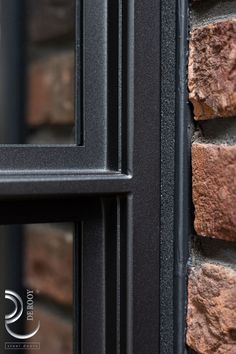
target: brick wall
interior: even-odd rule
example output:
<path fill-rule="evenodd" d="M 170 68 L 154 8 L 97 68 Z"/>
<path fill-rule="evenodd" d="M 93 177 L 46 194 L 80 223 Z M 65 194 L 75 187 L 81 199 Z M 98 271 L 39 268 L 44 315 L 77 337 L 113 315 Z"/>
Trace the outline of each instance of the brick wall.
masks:
<path fill-rule="evenodd" d="M 189 44 L 189 59 L 188 76 L 189 98 L 192 103 L 196 129 L 192 146 L 192 192 L 195 215 L 194 223 L 195 233 L 192 251 L 188 282 L 187 328 L 186 339 L 188 345 L 194 352 L 203 354 L 224 353 L 236 354 L 236 117 L 236 11 L 235 0 L 211 0 L 203 1 L 193 1 L 191 15 L 191 30 Z"/>

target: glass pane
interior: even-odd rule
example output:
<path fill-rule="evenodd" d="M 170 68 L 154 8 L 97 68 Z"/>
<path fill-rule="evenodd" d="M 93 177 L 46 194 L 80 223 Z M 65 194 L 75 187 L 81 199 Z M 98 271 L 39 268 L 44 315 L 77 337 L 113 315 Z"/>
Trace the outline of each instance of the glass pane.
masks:
<path fill-rule="evenodd" d="M 70 144 L 75 142 L 75 122 L 74 113 L 75 61 L 74 49 L 75 45 L 75 0 L 27 0 L 23 1 L 9 0 L 0 0 L 0 74 L 1 78 L 0 89 L 0 144 Z"/>
<path fill-rule="evenodd" d="M 5 320 L 5 329 L 1 334 L 0 353 L 20 350 L 27 349 L 26 353 L 38 353 L 47 354 L 56 353 L 73 354 L 73 224 L 31 224 L 29 225 L 0 226 L 0 248 L 2 263 L 1 282 L 2 295 L 5 293 L 5 305 L 0 307 L 1 311 L 1 318 Z"/>

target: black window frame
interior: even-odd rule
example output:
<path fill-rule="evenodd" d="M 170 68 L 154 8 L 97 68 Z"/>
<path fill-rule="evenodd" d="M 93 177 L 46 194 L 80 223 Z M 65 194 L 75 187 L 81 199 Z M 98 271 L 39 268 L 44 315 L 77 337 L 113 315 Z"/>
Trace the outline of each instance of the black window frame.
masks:
<path fill-rule="evenodd" d="M 72 221 L 77 223 L 74 254 L 75 280 L 75 353 L 92 354 L 118 353 L 125 354 L 184 353 L 186 349 L 184 344 L 187 258 L 191 227 L 191 201 L 189 196 L 190 184 L 190 140 L 192 128 L 186 89 L 186 71 L 188 0 L 128 0 L 109 1 L 105 0 L 79 0 L 77 4 L 76 25 L 76 112 L 77 124 L 76 145 L 44 146 L 0 145 L 0 196 L 1 224 L 14 223 L 58 221 Z M 12 4 L 15 0 L 7 0 Z"/>

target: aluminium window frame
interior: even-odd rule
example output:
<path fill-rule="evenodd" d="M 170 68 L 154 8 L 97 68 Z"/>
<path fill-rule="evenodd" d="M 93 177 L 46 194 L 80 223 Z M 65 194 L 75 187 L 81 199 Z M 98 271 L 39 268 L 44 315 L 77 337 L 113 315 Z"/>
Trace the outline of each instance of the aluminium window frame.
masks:
<path fill-rule="evenodd" d="M 189 108 L 187 104 L 186 80 L 185 73 L 186 64 L 188 0 L 174 0 L 118 0 L 114 2 L 106 0 L 77 0 L 76 79 L 76 117 L 82 117 L 78 125 L 76 146 L 36 146 L 0 145 L 0 197 L 1 223 L 45 222 L 50 221 L 73 221 L 78 223 L 76 235 L 74 264 L 76 277 L 75 286 L 76 322 L 75 353 L 96 354 L 114 353 L 129 354 L 184 353 L 184 325 L 186 293 L 186 279 L 191 209 L 190 197 L 185 197 L 190 189 L 190 140 L 191 132 Z M 87 255 L 91 252 L 97 256 L 91 264 L 85 263 L 94 258 Z M 98 286 L 100 296 L 92 299 Z M 98 237 L 94 239 L 95 230 L 100 229 Z M 82 298 L 87 289 L 89 295 Z M 87 225 L 88 230 L 80 225 Z M 84 276 L 84 269 L 89 270 Z"/>
<path fill-rule="evenodd" d="M 185 339 L 186 325 L 187 293 L 187 285 L 188 265 L 191 249 L 191 245 L 193 234 L 193 222 L 194 216 L 191 191 L 191 145 L 194 128 L 194 123 L 192 119 L 192 109 L 188 99 L 187 69 L 188 61 L 188 50 L 189 24 L 191 1 L 187 0 L 161 0 L 161 148 L 161 179 L 160 252 L 160 353 L 170 353 L 181 354 L 190 352 L 186 345 Z"/>

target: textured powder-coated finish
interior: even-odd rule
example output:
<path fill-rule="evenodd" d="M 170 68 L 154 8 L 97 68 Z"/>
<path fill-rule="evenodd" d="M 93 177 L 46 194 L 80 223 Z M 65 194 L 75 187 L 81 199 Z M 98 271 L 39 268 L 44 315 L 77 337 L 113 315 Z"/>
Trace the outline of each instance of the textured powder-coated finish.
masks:
<path fill-rule="evenodd" d="M 160 334 L 160 353 L 172 353 L 174 341 L 173 310 L 173 277 L 174 257 L 173 238 L 174 222 L 173 217 L 174 205 L 174 168 L 175 164 L 174 157 L 175 133 L 175 67 L 176 55 L 175 51 L 176 47 L 176 20 L 175 16 L 176 12 L 176 2 L 172 0 L 163 0 L 161 3 L 162 9 L 161 14 L 162 22 L 162 29 L 161 33 L 162 39 L 162 46 L 161 75 L 162 79 L 161 84 L 161 94 L 162 98 L 161 105 L 161 129 L 162 133 L 161 138 L 161 218 L 160 243 L 161 247 L 160 252 L 161 257 L 160 280 L 160 286 L 162 290 L 160 296 L 160 321 L 161 325 Z"/>
<path fill-rule="evenodd" d="M 219 145 L 209 144 L 194 143 L 192 147 L 193 197 L 193 201 L 195 209 L 195 220 L 194 224 L 197 235 L 213 237 L 228 240 L 236 241 L 236 154 L 236 146 Z"/>
<path fill-rule="evenodd" d="M 161 244 L 160 295 L 160 354 L 182 354 L 186 352 L 184 333 L 185 329 L 185 312 L 188 245 L 191 233 L 191 199 L 188 193 L 190 186 L 190 161 L 191 117 L 187 100 L 186 79 L 188 24 L 189 15 L 188 10 L 188 1 L 173 1 L 165 0 L 160 3 L 162 7 L 161 16 L 161 33 L 162 37 L 161 58 L 161 73 L 162 77 L 161 86 L 161 227 L 160 232 Z"/>
<path fill-rule="evenodd" d="M 159 260 L 160 186 L 160 1 L 150 0 L 147 7 L 143 0 L 121 1 L 115 3 L 104 0 L 76 1 L 81 4 L 77 33 L 82 31 L 82 44 L 77 42 L 77 58 L 82 59 L 77 66 L 77 88 L 82 79 L 82 92 L 77 92 L 83 105 L 77 108 L 76 117 L 82 121 L 82 143 L 78 146 L 0 146 L 0 195 L 3 211 L 2 220 L 9 217 L 10 222 L 17 217 L 20 222 L 26 217 L 34 220 L 59 217 L 60 221 L 68 216 L 78 223 L 75 239 L 74 267 L 75 319 L 74 352 L 89 354 L 119 353 L 155 354 L 159 352 Z M 63 196 L 73 198 L 72 203 L 64 204 Z M 94 198 L 99 206 L 93 214 Z M 51 205 L 48 213 L 44 212 L 49 200 Z M 37 213 L 39 202 L 44 214 Z M 168 316 L 169 328 L 174 319 Z M 172 160 L 174 155 L 174 145 L 173 141 Z M 86 200 L 89 205 L 85 212 Z M 14 5 L 14 0 L 6 2 Z M 14 215 L 8 212 L 15 209 Z M 93 202 L 88 196 L 94 196 Z M 168 237 L 173 238 L 173 232 Z M 170 171 L 172 179 L 174 173 Z M 173 350 L 172 340 L 170 345 Z"/>
<path fill-rule="evenodd" d="M 187 340 L 187 344 L 199 354 L 231 354 L 235 353 L 236 343 L 236 318 L 235 314 L 236 300 L 236 271 L 222 265 L 205 263 L 200 266 L 192 269 L 189 277 L 188 290 Z"/>
<path fill-rule="evenodd" d="M 189 96 L 194 108 L 194 116 L 196 120 L 200 120 L 209 119 L 217 117 L 223 117 L 236 115 L 236 71 L 235 67 L 236 59 L 236 19 L 230 19 L 194 29 L 191 33 L 190 39 L 189 68 L 188 84 L 190 93 Z"/>
<path fill-rule="evenodd" d="M 88 0 L 81 2 L 83 18 L 82 25 L 78 23 L 77 31 L 82 30 L 82 44 L 77 41 L 77 59 L 82 46 L 82 68 L 77 66 L 77 88 L 82 81 L 83 92 L 76 92 L 80 98 L 76 116 L 82 120 L 82 128 L 77 135 L 82 135 L 82 146 L 26 146 L 0 146 L 0 193 L 3 220 L 43 219 L 69 218 L 77 222 L 83 221 L 83 227 L 76 232 L 75 262 L 76 321 L 75 352 L 102 354 L 106 353 L 149 354 L 182 354 L 184 350 L 184 334 L 182 330 L 184 316 L 186 260 L 188 229 L 186 210 L 190 210 L 188 202 L 182 198 L 189 183 L 188 171 L 190 163 L 187 139 L 190 126 L 184 125 L 186 108 L 185 77 L 187 36 L 185 32 L 187 1 L 164 0 L 160 1 L 152 0 L 147 3 L 142 0 L 120 1 L 115 4 L 106 0 Z M 103 203 L 104 199 L 114 201 L 107 207 Z M 64 204 L 63 198 L 71 196 L 71 200 Z M 95 200 L 99 209 L 93 212 Z M 177 294 L 177 290 L 182 288 L 182 292 Z M 77 338 L 78 331 L 82 338 Z M 179 127 L 177 132 L 176 121 Z"/>
<path fill-rule="evenodd" d="M 150 0 L 147 5 L 143 0 L 128 1 L 128 18 L 131 25 L 134 20 L 134 26 L 129 27 L 128 34 L 129 45 L 128 52 L 128 74 L 127 78 L 128 88 L 128 115 L 129 129 L 133 129 L 133 153 L 129 148 L 129 165 L 133 172 L 133 181 L 135 188 L 132 199 L 128 198 L 128 215 L 129 231 L 132 224 L 133 232 L 128 234 L 128 277 L 133 272 L 133 281 L 128 287 L 129 296 L 128 303 L 130 307 L 128 311 L 131 316 L 127 324 L 129 332 L 127 353 L 145 353 L 156 354 L 159 350 L 159 293 L 160 289 L 159 280 L 159 250 L 160 198 L 160 159 L 159 155 L 160 143 L 160 107 L 159 103 L 160 93 L 160 24 L 159 20 L 160 14 L 160 1 Z M 152 259 L 153 275 L 147 273 L 150 266 L 150 259 Z M 134 56 L 132 56 L 132 46 L 134 46 Z M 153 156 L 153 162 L 150 161 L 150 156 Z M 130 337 L 133 330 L 133 339 Z M 146 186 L 147 177 L 149 181 Z M 132 304 L 130 301 L 132 294 Z M 137 311 L 138 307 L 142 311 Z M 145 291 L 143 291 L 145 283 Z"/>

